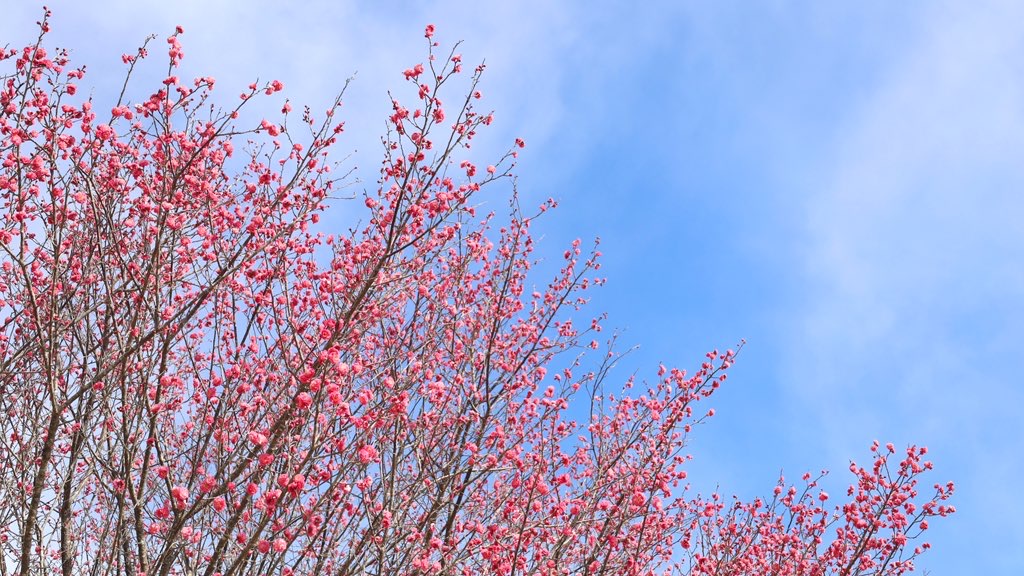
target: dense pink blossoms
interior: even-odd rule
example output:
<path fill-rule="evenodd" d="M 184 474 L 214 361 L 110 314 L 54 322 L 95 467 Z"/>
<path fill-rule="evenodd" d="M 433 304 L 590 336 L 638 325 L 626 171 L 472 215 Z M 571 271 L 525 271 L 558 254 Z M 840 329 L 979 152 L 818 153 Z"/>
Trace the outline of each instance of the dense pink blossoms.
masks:
<path fill-rule="evenodd" d="M 439 52 L 432 25 L 425 28 L 430 58 L 396 76 L 410 83 L 410 103 L 393 100 L 379 186 L 366 196 L 362 229 L 344 233 L 321 231 L 320 214 L 340 187 L 328 152 L 344 129 L 336 109 L 294 117 L 286 101 L 278 119 L 242 120 L 246 104 L 284 89 L 280 82 L 250 86 L 226 112 L 211 108 L 213 77 L 185 81 L 174 73 L 184 56 L 179 29 L 167 41 L 168 74 L 144 98 L 98 103 L 84 97 L 65 53 L 45 48 L 46 20 L 37 44 L 0 53 L 0 503 L 0 575 L 311 575 L 730 574 L 735 575 L 902 574 L 927 544 L 916 543 L 932 518 L 950 515 L 951 484 L 923 488 L 918 478 L 931 467 L 922 448 L 873 447 L 869 465 L 849 465 L 855 481 L 838 505 L 808 475 L 797 487 L 780 482 L 770 497 L 747 502 L 684 495 L 687 436 L 694 425 L 714 412 L 696 405 L 718 389 L 736 353 L 711 352 L 695 372 L 661 368 L 652 383 L 628 383 L 620 393 L 606 375 L 617 356 L 601 343 L 602 317 L 584 314 L 585 291 L 600 285 L 598 251 L 571 245 L 556 276 L 538 289 L 527 276 L 533 262 L 532 221 L 556 202 L 523 211 L 513 195 L 503 216 L 477 213 L 482 187 L 507 180 L 522 141 L 481 171 L 463 152 L 492 114 L 476 112 L 478 66 L 463 99 L 439 95 L 463 68 L 460 55 Z M 146 47 L 122 59 L 132 69 L 148 55 Z"/>

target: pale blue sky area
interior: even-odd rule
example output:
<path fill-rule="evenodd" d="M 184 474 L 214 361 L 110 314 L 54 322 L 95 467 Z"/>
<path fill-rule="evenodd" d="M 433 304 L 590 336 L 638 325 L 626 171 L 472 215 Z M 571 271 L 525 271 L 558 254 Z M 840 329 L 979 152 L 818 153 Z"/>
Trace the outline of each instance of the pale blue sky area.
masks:
<path fill-rule="evenodd" d="M 557 259 L 568 240 L 601 236 L 608 286 L 594 295 L 594 309 L 610 312 L 608 325 L 625 330 L 622 342 L 640 345 L 620 374 L 652 374 L 658 362 L 692 368 L 706 349 L 749 341 L 729 381 L 714 401 L 718 415 L 694 437 L 694 484 L 748 497 L 768 493 L 781 468 L 794 479 L 805 470 L 832 469 L 831 492 L 844 493 L 849 459 L 867 460 L 871 440 L 926 444 L 936 465 L 932 481 L 956 480 L 958 514 L 928 530 L 935 549 L 918 563 L 933 574 L 1024 574 L 1024 427 L 1020 413 L 1024 400 L 1024 193 L 1024 2 L 788 2 L 784 1 L 508 2 L 202 2 L 52 1 L 54 40 L 91 69 L 84 83 L 100 97 L 119 87 L 120 53 L 132 51 L 147 34 L 168 35 L 176 24 L 184 25 L 185 76 L 213 75 L 227 100 L 255 79 L 281 79 L 291 100 L 321 109 L 349 76 L 359 71 L 342 110 L 350 128 L 338 151 L 350 152 L 367 186 L 374 181 L 389 89 L 401 89 L 401 70 L 423 59 L 423 24 L 436 23 L 441 42 L 463 39 L 466 61 L 489 63 L 482 88 L 497 120 L 476 148 L 483 160 L 521 135 L 529 143 L 519 163 L 519 190 L 529 204 L 554 195 L 562 206 L 543 223 L 540 252 Z M 0 20 L 0 46 L 28 41 L 39 3 L 6 0 Z"/>

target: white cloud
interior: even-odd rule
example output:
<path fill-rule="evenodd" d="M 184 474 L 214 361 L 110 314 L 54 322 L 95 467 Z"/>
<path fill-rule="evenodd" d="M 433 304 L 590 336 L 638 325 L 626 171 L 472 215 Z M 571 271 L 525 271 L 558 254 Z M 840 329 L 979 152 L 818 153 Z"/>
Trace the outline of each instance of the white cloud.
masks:
<path fill-rule="evenodd" d="M 1024 53 L 1024 37 L 1012 17 L 968 11 L 937 11 L 916 45 L 894 59 L 891 74 L 862 109 L 853 111 L 846 121 L 846 137 L 840 141 L 831 182 L 809 201 L 808 224 L 814 242 L 806 250 L 807 274 L 819 284 L 823 295 L 803 320 L 808 345 L 814 349 L 842 344 L 820 361 L 826 371 L 829 365 L 873 364 L 867 353 L 882 352 L 884 361 L 905 353 L 935 350 L 937 358 L 904 357 L 894 370 L 908 370 L 925 362 L 949 363 L 954 348 L 938 350 L 944 344 L 961 344 L 953 330 L 962 317 L 990 306 L 1009 305 L 1024 292 L 1018 266 L 1024 251 L 1019 223 L 1024 215 L 1024 197 L 1014 192 L 1024 181 L 1018 158 L 1024 142 L 1024 78 L 1017 74 L 1017 57 Z M 969 335 L 995 341 L 996 334 L 982 331 Z M 838 373 L 837 383 L 852 380 Z"/>
<path fill-rule="evenodd" d="M 1024 539 L 1024 532 L 1015 521 L 1022 510 L 1012 489 L 1024 472 L 1019 459 L 1008 463 L 1006 455 L 1024 452 L 1017 410 L 1024 398 L 1018 370 L 1006 366 L 1022 356 L 1024 229 L 1024 169 L 1019 158 L 1024 146 L 1024 6 L 1003 2 L 998 9 L 976 5 L 934 5 L 918 31 L 908 31 L 906 50 L 892 55 L 890 70 L 868 99 L 845 119 L 830 180 L 810 199 L 807 214 L 811 243 L 804 252 L 811 299 L 794 320 L 792 354 L 783 369 L 793 375 L 790 393 L 800 399 L 801 409 L 817 415 L 824 436 L 817 441 L 835 459 L 857 452 L 865 433 L 885 435 L 898 442 L 928 441 L 940 449 L 941 477 L 958 477 L 969 488 L 962 501 L 976 520 L 988 515 L 990 535 Z"/>

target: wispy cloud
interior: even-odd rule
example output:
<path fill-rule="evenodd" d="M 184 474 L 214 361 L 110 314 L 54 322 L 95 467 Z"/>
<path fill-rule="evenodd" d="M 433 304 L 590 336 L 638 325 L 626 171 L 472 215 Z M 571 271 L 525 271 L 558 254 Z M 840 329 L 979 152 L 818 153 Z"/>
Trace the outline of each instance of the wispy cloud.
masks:
<path fill-rule="evenodd" d="M 1024 52 L 1024 8 L 1006 2 L 999 7 L 935 5 L 908 38 L 907 48 L 894 54 L 886 75 L 859 107 L 844 118 L 829 181 L 809 202 L 806 210 L 810 243 L 804 254 L 809 303 L 796 318 L 792 354 L 784 370 L 808 375 L 794 382 L 791 392 L 820 421 L 822 447 L 833 455 L 849 453 L 862 439 L 851 430 L 872 430 L 900 441 L 931 441 L 940 451 L 944 476 L 958 476 L 966 490 L 959 504 L 967 522 L 980 522 L 966 542 L 995 537 L 1024 543 L 1024 532 L 1016 520 L 1024 511 L 1013 489 L 1024 475 L 1024 436 L 1017 411 L 1024 399 L 1019 360 L 1024 357 L 1024 269 L 1024 196 L 1020 192 L 1024 178 L 1019 152 L 1024 148 L 1024 81 L 1021 64 Z"/>

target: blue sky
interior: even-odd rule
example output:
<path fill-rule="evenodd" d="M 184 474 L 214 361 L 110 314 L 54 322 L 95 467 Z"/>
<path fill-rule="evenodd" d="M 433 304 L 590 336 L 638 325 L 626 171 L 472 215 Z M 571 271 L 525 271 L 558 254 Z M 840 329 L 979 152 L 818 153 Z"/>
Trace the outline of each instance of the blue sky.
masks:
<path fill-rule="evenodd" d="M 401 87 L 401 70 L 422 59 L 422 25 L 433 22 L 442 41 L 463 40 L 467 61 L 488 60 L 483 89 L 497 121 L 477 147 L 482 159 L 521 135 L 529 142 L 519 164 L 519 191 L 528 200 L 557 197 L 562 206 L 541 225 L 541 252 L 556 257 L 572 238 L 601 236 L 609 285 L 594 296 L 594 309 L 609 311 L 609 325 L 624 330 L 623 342 L 640 345 L 621 372 L 651 373 L 658 362 L 693 367 L 706 349 L 749 341 L 728 383 L 714 401 L 718 415 L 695 436 L 692 476 L 699 487 L 750 497 L 768 492 L 781 469 L 794 478 L 805 470 L 832 469 L 829 485 L 842 492 L 849 458 L 866 460 L 871 440 L 927 444 L 937 468 L 933 481 L 956 480 L 958 514 L 928 531 L 935 549 L 918 564 L 934 574 L 1019 574 L 1024 568 L 1024 428 L 1022 424 L 1024 337 L 1024 4 L 1013 2 L 540 2 L 206 2 L 108 2 L 51 1 L 55 40 L 91 69 L 86 81 L 100 98 L 120 75 L 119 57 L 152 33 L 165 37 L 177 23 L 185 26 L 185 76 L 214 75 L 227 98 L 255 79 L 281 78 L 293 102 L 323 106 L 353 72 L 358 72 L 343 109 L 350 130 L 338 150 L 351 151 L 365 181 L 372 183 L 389 88 Z M 27 42 L 40 4 L 12 0 L 0 22 L 0 45 Z"/>

